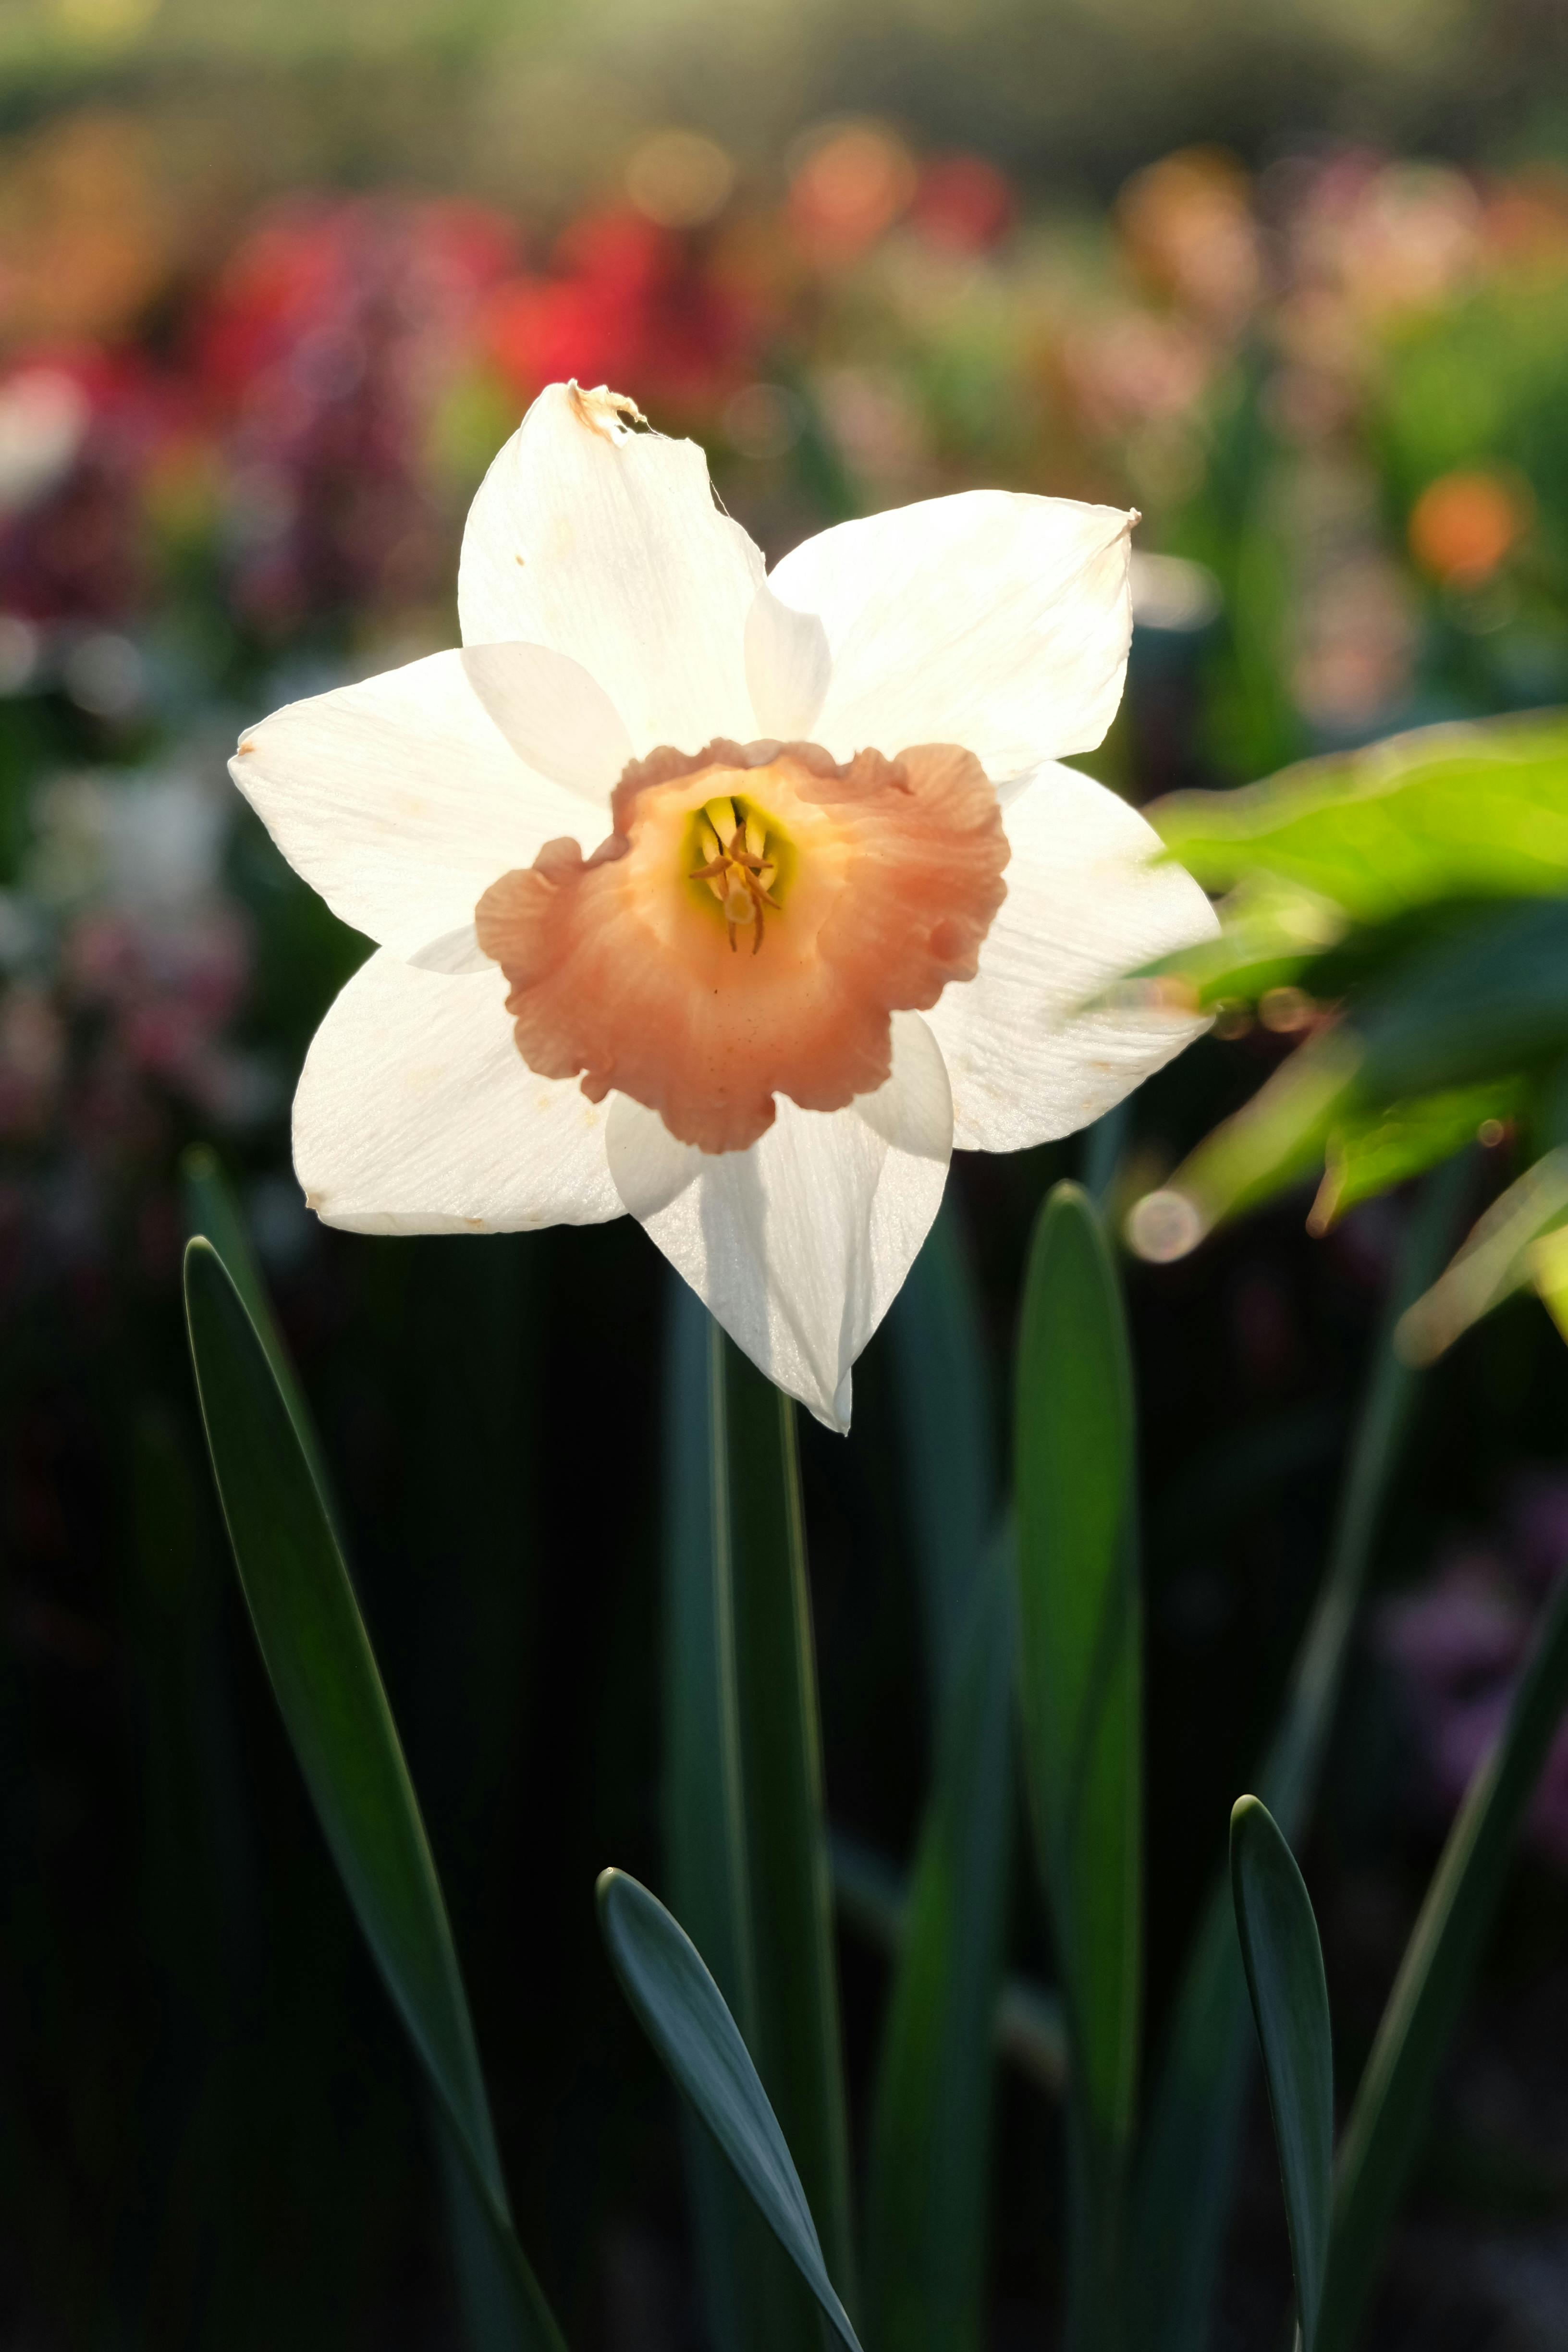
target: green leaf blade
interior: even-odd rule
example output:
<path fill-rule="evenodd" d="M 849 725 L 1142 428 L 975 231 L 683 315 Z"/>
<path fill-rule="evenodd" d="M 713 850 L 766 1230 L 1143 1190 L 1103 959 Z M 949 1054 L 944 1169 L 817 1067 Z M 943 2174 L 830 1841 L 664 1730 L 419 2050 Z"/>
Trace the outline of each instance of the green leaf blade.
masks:
<path fill-rule="evenodd" d="M 283 1401 L 297 1439 L 341 1543 L 342 1528 L 326 1461 L 291 1359 L 279 1330 L 245 1220 L 216 1153 L 205 1144 L 194 1144 L 181 1156 L 180 1171 L 188 1236 L 201 1235 L 210 1243 L 221 1259 L 251 1320 Z"/>
<path fill-rule="evenodd" d="M 217 1250 L 199 1236 L 186 1245 L 184 1276 L 187 1323 L 203 1421 L 240 1583 L 279 1711 L 335 1864 L 378 1969 L 450 2126 L 455 2145 L 486 2213 L 514 2294 L 515 2340 L 533 2352 L 561 2352 L 561 2335 L 514 2236 L 478 2051 L 443 1896 L 386 1696 L 319 1486 L 256 1327 Z"/>
<path fill-rule="evenodd" d="M 1137 2083 L 1142 2015 L 1142 1622 L 1136 1558 L 1135 1464 L 1131 1362 L 1118 1279 L 1098 1214 L 1079 1187 L 1060 1184 L 1047 1201 L 1031 1250 L 1018 1348 L 1016 1454 L 1021 1710 L 1033 1822 L 1058 1954 L 1072 2053 L 1068 2095 L 1080 2212 L 1070 2324 L 1076 2341 L 1109 2341 L 1118 2323 L 1121 2206 Z"/>
<path fill-rule="evenodd" d="M 1240 792 L 1182 793 L 1155 803 L 1149 815 L 1169 848 L 1209 887 L 1221 887 L 1261 871 L 1321 893 L 1359 921 L 1379 921 L 1447 897 L 1568 894 L 1568 719 L 1551 711 L 1474 725 L 1447 725 L 1420 730 L 1358 751 L 1305 762 Z"/>
<path fill-rule="evenodd" d="M 674 1286 L 667 1365 L 665 1469 L 665 1833 L 672 1894 L 747 2042 L 795 2151 L 837 2277 L 852 2283 L 848 2173 L 814 1665 L 793 1424 L 777 1392 L 746 1367 L 684 1284 Z M 721 2347 L 792 2344 L 810 2306 L 767 2232 L 760 2229 L 705 2137 L 693 2134 L 687 2142 L 701 2276 L 710 2329 Z"/>
<path fill-rule="evenodd" d="M 1310 1899 L 1293 1854 L 1268 1811 L 1255 1797 L 1242 1797 L 1232 1811 L 1230 1861 L 1236 1922 L 1267 2081 L 1289 2231 L 1302 2352 L 1315 2352 L 1330 2223 L 1333 2145 L 1333 2080 L 1330 2013 L 1321 1946 Z"/>
<path fill-rule="evenodd" d="M 666 2068 L 696 2111 L 848 2351 L 860 2352 L 857 2337 L 827 2270 L 808 2200 L 785 2139 L 742 2038 L 700 1956 L 671 1915 L 636 1880 L 613 1868 L 602 1874 L 596 1889 L 602 1935 L 621 1986 Z"/>
<path fill-rule="evenodd" d="M 1336 2177 L 1322 2325 L 1322 2341 L 1349 2352 L 1374 2282 L 1377 2259 L 1419 2148 L 1439 2065 L 1459 2016 L 1502 1890 L 1516 1835 L 1568 1701 L 1568 1578 L 1558 1584 L 1496 1747 L 1477 1772 L 1444 1849 L 1394 1987 L 1343 2136 Z"/>
<path fill-rule="evenodd" d="M 943 1204 L 888 1317 L 887 1329 L 900 1409 L 900 1464 L 908 1499 L 907 1528 L 919 1579 L 930 1689 L 937 1709 L 944 1703 L 966 1640 L 973 1593 L 983 1572 L 996 1515 L 996 1463 L 991 1386 L 965 1234 L 951 1197 Z"/>
<path fill-rule="evenodd" d="M 751 2043 L 817 2214 L 830 2263 L 853 2296 L 854 2255 L 849 2161 L 814 1643 L 794 1407 L 730 1341 L 722 1342 L 732 1552 L 737 1702 L 742 1745 L 756 2004 Z"/>
<path fill-rule="evenodd" d="M 1232 2197 L 1249 2066 L 1247 1989 L 1232 1919 L 1230 1891 L 1221 1879 L 1211 1891 L 1190 1950 L 1151 2105 L 1136 2182 L 1132 2263 L 1133 2342 L 1154 2352 L 1203 2352 L 1208 2342 L 1210 2304 Z M 1393 1344 L 1399 1317 L 1436 1275 L 1447 1253 L 1471 1169 L 1459 1158 L 1429 1177 L 1410 1223 L 1377 1342 L 1348 1462 L 1325 1576 L 1299 1649 L 1281 1713 L 1258 1785 L 1286 1836 L 1299 1835 L 1310 1807 L 1341 1687 L 1348 1650 L 1390 1483 L 1414 1411 L 1420 1376 Z"/>
<path fill-rule="evenodd" d="M 965 2352 L 984 2340 L 984 2285 L 996 2030 L 1011 1837 L 1011 1691 L 1014 1660 L 1011 1565 L 994 1544 L 972 1598 L 971 1622 L 952 1675 L 933 1789 L 912 1874 L 875 2088 L 868 2194 L 868 2331 L 883 2352 Z"/>

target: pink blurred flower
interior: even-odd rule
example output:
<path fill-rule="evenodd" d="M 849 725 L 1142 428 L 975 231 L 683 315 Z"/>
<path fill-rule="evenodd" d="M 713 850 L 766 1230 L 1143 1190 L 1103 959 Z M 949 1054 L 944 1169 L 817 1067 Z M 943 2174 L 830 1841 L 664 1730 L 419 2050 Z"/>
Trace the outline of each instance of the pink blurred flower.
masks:
<path fill-rule="evenodd" d="M 1094 432 L 1112 433 L 1140 423 L 1182 417 L 1194 408 L 1211 382 L 1215 358 L 1205 339 L 1183 320 L 1144 310 L 1126 309 L 1068 334 L 1062 353 L 1063 370 L 1085 424 Z"/>
<path fill-rule="evenodd" d="M 146 516 L 147 484 L 158 466 L 191 429 L 191 404 L 184 389 L 132 352 L 74 347 L 37 351 L 0 377 L 0 609 L 38 623 L 123 620 L 144 607 L 156 583 Z"/>

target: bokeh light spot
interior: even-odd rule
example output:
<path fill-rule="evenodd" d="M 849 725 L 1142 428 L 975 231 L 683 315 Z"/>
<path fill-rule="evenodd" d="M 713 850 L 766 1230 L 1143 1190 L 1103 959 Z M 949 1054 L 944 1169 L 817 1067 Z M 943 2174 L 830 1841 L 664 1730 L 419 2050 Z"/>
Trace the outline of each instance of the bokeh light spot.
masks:
<path fill-rule="evenodd" d="M 732 192 L 736 175 L 733 161 L 720 143 L 700 132 L 672 127 L 649 135 L 634 149 L 625 168 L 625 184 L 630 202 L 647 218 L 666 228 L 690 228 L 710 221 L 721 212 Z"/>

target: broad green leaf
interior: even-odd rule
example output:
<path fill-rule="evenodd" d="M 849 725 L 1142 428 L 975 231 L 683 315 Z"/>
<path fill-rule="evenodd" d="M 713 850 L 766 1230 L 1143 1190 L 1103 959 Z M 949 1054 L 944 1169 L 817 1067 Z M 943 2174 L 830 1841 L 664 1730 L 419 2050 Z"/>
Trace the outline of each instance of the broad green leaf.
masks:
<path fill-rule="evenodd" d="M 914 1864 L 874 2093 L 868 2189 L 867 2326 L 880 2352 L 973 2352 L 985 2335 L 984 2292 L 990 2174 L 995 2032 L 1011 1847 L 1011 1691 L 1014 1664 L 1012 1575 L 1003 1547 L 994 1542 L 970 1594 L 970 1617 L 941 1725 L 934 1782 Z"/>
<path fill-rule="evenodd" d="M 853 2276 L 847 2152 L 811 1626 L 792 1408 L 733 1349 L 682 1285 L 674 1295 L 667 1402 L 666 1830 L 673 1893 L 702 1941 L 795 2150 L 837 2276 L 848 2287 Z M 794 2283 L 767 2241 L 735 2221 L 731 2188 L 700 2147 L 693 2151 L 694 2192 L 710 2324 L 726 2346 L 797 2333 Z"/>
<path fill-rule="evenodd" d="M 1568 1341 L 1568 1229 L 1560 1228 L 1534 1244 L 1529 1254 L 1530 1277 L 1563 1339 Z"/>
<path fill-rule="evenodd" d="M 1396 1346 L 1412 1364 L 1430 1364 L 1468 1328 L 1506 1297 L 1532 1280 L 1534 1244 L 1568 1218 L 1568 1148 L 1559 1147 L 1530 1168 L 1489 1207 L 1436 1283 L 1406 1310 L 1395 1333 Z"/>
<path fill-rule="evenodd" d="M 1506 906 L 1467 919 L 1440 939 L 1411 953 L 1384 975 L 1358 1009 L 1355 1022 L 1365 1044 L 1359 1087 L 1367 1101 L 1385 1101 L 1475 1083 L 1556 1060 L 1568 1051 L 1568 900 Z"/>
<path fill-rule="evenodd" d="M 908 1913 L 908 1891 L 903 1872 L 891 1860 L 840 1832 L 829 1841 L 834 1885 L 841 1921 L 885 1953 L 895 1957 L 901 1948 Z M 1047 1987 L 1016 1973 L 1003 1980 L 994 2012 L 994 2033 L 996 2049 L 1018 2072 L 1053 2098 L 1061 2095 L 1067 2070 L 1066 2035 L 1059 2000 Z"/>
<path fill-rule="evenodd" d="M 1329 2231 L 1334 2119 L 1331 2034 L 1321 1945 L 1310 1898 L 1289 1846 L 1258 1799 L 1244 1795 L 1232 1809 L 1230 1865 L 1237 1928 L 1267 2082 L 1291 2246 L 1301 2352 L 1315 2352 Z"/>
<path fill-rule="evenodd" d="M 991 1386 L 963 1226 L 950 1197 L 943 1205 L 888 1317 L 887 1328 L 900 1407 L 900 1463 L 907 1502 L 905 1518 L 920 1582 L 930 1688 L 940 1700 L 951 1688 L 996 1513 L 996 1473 Z"/>
<path fill-rule="evenodd" d="M 1246 1988 L 1236 1941 L 1229 1888 L 1217 1875 L 1187 1958 L 1149 2113 L 1137 2174 L 1132 2245 L 1133 2343 L 1141 2352 L 1207 2352 L 1212 2295 L 1232 2199 L 1249 2062 Z M 1324 1578 L 1296 1659 L 1280 1717 L 1258 1784 L 1286 1836 L 1299 1837 L 1310 1811 L 1384 1504 L 1415 1405 L 1419 1374 L 1395 1352 L 1392 1338 L 1400 1315 L 1442 1265 L 1471 1171 L 1468 1156 L 1435 1172 L 1424 1187 L 1406 1234 L 1355 1430 Z"/>
<path fill-rule="evenodd" d="M 1126 1223 L 1129 1240 L 1139 1255 L 1158 1258 L 1185 1255 L 1219 1222 L 1265 1200 L 1317 1168 L 1331 1133 L 1355 1103 L 1362 1052 L 1359 1041 L 1345 1029 L 1331 1027 L 1293 1052 L 1244 1108 L 1211 1132 L 1175 1171 L 1161 1192 L 1135 1203 Z"/>
<path fill-rule="evenodd" d="M 1568 1048 L 1568 899 L 1515 902 L 1463 917 L 1391 969 L 1369 993 L 1359 1018 L 1366 1040 L 1365 1086 L 1389 1095 L 1457 1084 L 1523 1065 L 1542 1066 L 1558 1061 Z"/>
<path fill-rule="evenodd" d="M 1221 932 L 1144 966 L 1147 976 L 1184 982 L 1200 1007 L 1209 1008 L 1234 999 L 1252 1003 L 1268 989 L 1305 982 L 1317 961 L 1343 939 L 1350 924 L 1344 911 L 1320 894 L 1265 872 L 1247 874 L 1218 907 Z"/>
<path fill-rule="evenodd" d="M 390 1996 L 401 2015 L 490 2222 L 514 2292 L 515 2340 L 538 2352 L 560 2352 L 561 2335 L 510 2230 L 508 2204 L 473 2032 L 440 1887 L 390 1709 L 321 1496 L 255 1326 L 216 1249 L 199 1237 L 185 1251 L 185 1307 L 203 1420 L 240 1581 L 279 1710 L 334 1861 Z"/>
<path fill-rule="evenodd" d="M 1026 1277 L 1017 1359 L 1015 1443 L 1021 1707 L 1032 1818 L 1060 1969 L 1071 2053 L 1068 2097 L 1076 2216 L 1069 2243 L 1068 2341 L 1078 2348 L 1114 2341 L 1121 2286 L 1121 2205 L 1138 2074 L 1142 1999 L 1142 1629 L 1137 1563 L 1133 1404 L 1129 1348 L 1116 1270 L 1096 1211 L 1077 1185 L 1058 1185 L 1037 1225 Z"/>
<path fill-rule="evenodd" d="M 1352 754 L 1313 761 L 1243 791 L 1179 794 L 1154 804 L 1147 814 L 1169 848 L 1206 887 L 1222 888 L 1263 871 L 1317 892 L 1360 922 L 1375 922 L 1447 897 L 1568 894 L 1568 717 L 1552 714 L 1422 730 Z"/>
<path fill-rule="evenodd" d="M 1134 1205 L 1127 1225 L 1131 1244 L 1145 1255 L 1180 1255 L 1219 1223 L 1278 1193 L 1330 1156 L 1329 1201 L 1333 1200 L 1333 1139 L 1381 1129 L 1397 1167 L 1402 1138 L 1426 1118 L 1420 1150 L 1436 1149 L 1443 1117 L 1454 1121 L 1463 1090 L 1494 1088 L 1511 1100 L 1522 1097 L 1527 1072 L 1550 1068 L 1568 1049 L 1568 901 L 1511 905 L 1469 919 L 1397 961 L 1355 1002 L 1352 1017 L 1321 1032 L 1292 1054 L 1249 1102 L 1201 1142 L 1157 1193 Z"/>
<path fill-rule="evenodd" d="M 1352 1205 L 1384 1192 L 1449 1158 L 1471 1142 L 1487 1121 L 1510 1122 L 1522 1109 L 1527 1090 L 1519 1077 L 1507 1077 L 1403 1101 L 1348 1119 L 1330 1132 L 1325 1173 L 1308 1221 L 1315 1235 L 1327 1232 Z"/>
<path fill-rule="evenodd" d="M 1516 1834 L 1568 1702 L 1568 1578 L 1558 1583 L 1495 1749 L 1478 1770 L 1453 1826 L 1405 1956 L 1355 2097 L 1340 2150 L 1321 2333 L 1322 2343 L 1348 2352 L 1360 2327 L 1384 2242 L 1422 2140 L 1436 2077 L 1459 2016 L 1505 1881 Z"/>
<path fill-rule="evenodd" d="M 610 1868 L 598 1880 L 597 1897 L 602 1934 L 620 1983 L 662 2062 L 714 2138 L 753 2204 L 797 2269 L 847 2351 L 860 2352 L 855 2332 L 829 2275 L 810 2207 L 790 2150 L 736 2023 L 694 1945 L 665 1907 L 635 1879 Z"/>

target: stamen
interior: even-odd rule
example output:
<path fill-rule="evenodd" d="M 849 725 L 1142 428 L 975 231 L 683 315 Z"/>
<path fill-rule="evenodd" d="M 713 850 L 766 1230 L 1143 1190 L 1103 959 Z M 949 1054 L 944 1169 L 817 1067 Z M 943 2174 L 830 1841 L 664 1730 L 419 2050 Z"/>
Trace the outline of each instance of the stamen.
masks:
<path fill-rule="evenodd" d="M 760 819 L 753 814 L 748 812 L 745 823 L 745 845 L 752 857 L 759 861 L 763 858 L 766 841 L 765 830 Z"/>

